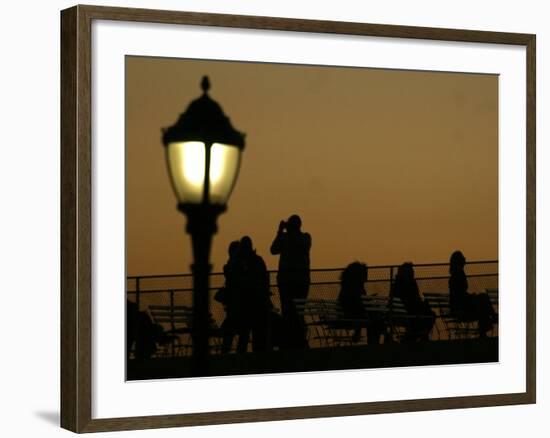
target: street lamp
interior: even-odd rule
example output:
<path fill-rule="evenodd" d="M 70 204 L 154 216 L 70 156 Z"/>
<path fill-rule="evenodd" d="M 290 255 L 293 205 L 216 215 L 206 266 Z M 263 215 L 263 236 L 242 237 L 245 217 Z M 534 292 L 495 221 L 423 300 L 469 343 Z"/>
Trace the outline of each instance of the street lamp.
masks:
<path fill-rule="evenodd" d="M 237 179 L 244 142 L 244 134 L 234 129 L 219 104 L 209 97 L 208 92 L 210 85 L 208 77 L 204 76 L 201 83 L 203 95 L 191 102 L 173 126 L 164 129 L 162 138 L 171 182 L 178 201 L 178 209 L 188 217 L 186 231 L 191 235 L 194 261 L 192 266 L 193 276 L 193 325 L 192 329 L 193 351 L 193 375 L 207 374 L 207 360 L 209 351 L 209 278 L 211 267 L 209 260 L 212 237 L 217 230 L 217 217 L 226 210 L 226 204 Z"/>

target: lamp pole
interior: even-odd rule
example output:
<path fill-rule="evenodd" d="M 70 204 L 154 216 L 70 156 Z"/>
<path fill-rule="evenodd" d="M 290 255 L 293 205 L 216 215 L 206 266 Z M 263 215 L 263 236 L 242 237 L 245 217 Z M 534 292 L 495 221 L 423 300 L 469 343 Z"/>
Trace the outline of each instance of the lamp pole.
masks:
<path fill-rule="evenodd" d="M 171 183 L 178 200 L 178 210 L 187 216 L 186 232 L 191 235 L 193 258 L 194 262 L 191 267 L 193 275 L 193 314 L 191 332 L 193 345 L 192 376 L 208 375 L 210 315 L 209 308 L 209 279 L 211 268 L 209 259 L 213 236 L 217 230 L 217 217 L 226 210 L 227 201 L 235 184 L 240 166 L 241 153 L 244 148 L 244 134 L 234 129 L 218 103 L 211 99 L 208 94 L 210 87 L 209 78 L 204 76 L 201 83 L 203 95 L 191 102 L 174 125 L 163 130 L 163 140 Z"/>
<path fill-rule="evenodd" d="M 209 282 L 211 267 L 209 260 L 213 236 L 217 230 L 217 217 L 226 209 L 216 206 L 206 205 L 188 206 L 181 204 L 177 208 L 187 216 L 186 232 L 191 236 L 194 263 L 191 267 L 193 275 L 193 303 L 192 336 L 193 349 L 192 376 L 208 375 L 209 370 L 208 366 L 210 318 L 209 303 Z"/>

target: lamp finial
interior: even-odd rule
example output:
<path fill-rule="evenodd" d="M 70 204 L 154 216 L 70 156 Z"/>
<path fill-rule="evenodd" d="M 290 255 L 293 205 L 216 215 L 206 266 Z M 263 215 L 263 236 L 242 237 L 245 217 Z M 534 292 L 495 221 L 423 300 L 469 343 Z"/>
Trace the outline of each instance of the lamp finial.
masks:
<path fill-rule="evenodd" d="M 210 83 L 209 79 L 207 75 L 204 75 L 201 82 L 201 87 L 204 93 L 207 93 L 210 88 Z"/>

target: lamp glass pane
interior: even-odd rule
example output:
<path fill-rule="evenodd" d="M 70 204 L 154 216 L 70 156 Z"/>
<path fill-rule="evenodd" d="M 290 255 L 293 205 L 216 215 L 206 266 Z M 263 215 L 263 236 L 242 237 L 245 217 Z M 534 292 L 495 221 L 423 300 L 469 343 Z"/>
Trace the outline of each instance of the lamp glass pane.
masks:
<path fill-rule="evenodd" d="M 214 204 L 225 204 L 230 196 L 232 190 L 238 173 L 240 162 L 240 148 L 218 143 L 214 143 L 211 148 L 211 153 L 209 177 L 210 185 L 210 202 Z"/>
<path fill-rule="evenodd" d="M 168 166 L 174 190 L 179 202 L 184 203 L 202 203 L 205 163 L 205 145 L 201 142 L 177 142 L 168 144 L 167 151 Z M 240 149 L 233 146 L 218 143 L 214 143 L 211 147 L 209 179 L 210 187 L 210 204 L 225 204 L 231 193 L 238 171 L 240 163 Z"/>
<path fill-rule="evenodd" d="M 201 142 L 178 142 L 176 143 L 170 143 L 167 148 L 167 161 L 171 179 L 174 190 L 179 202 L 186 203 L 202 203 L 205 163 L 205 145 Z"/>

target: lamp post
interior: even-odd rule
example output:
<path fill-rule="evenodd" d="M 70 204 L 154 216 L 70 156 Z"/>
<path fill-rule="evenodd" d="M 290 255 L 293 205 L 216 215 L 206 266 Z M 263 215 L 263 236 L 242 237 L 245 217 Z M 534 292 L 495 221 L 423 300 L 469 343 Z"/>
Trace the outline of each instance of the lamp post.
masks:
<path fill-rule="evenodd" d="M 171 182 L 178 201 L 178 209 L 188 217 L 186 230 L 191 236 L 194 262 L 192 266 L 193 278 L 193 317 L 192 338 L 193 348 L 192 371 L 193 375 L 208 375 L 209 334 L 209 278 L 211 267 L 209 260 L 212 238 L 217 230 L 217 217 L 227 209 L 226 204 L 237 179 L 241 158 L 241 153 L 244 148 L 244 134 L 234 129 L 218 103 L 211 99 L 208 93 L 210 86 L 208 77 L 204 76 L 201 83 L 203 95 L 192 101 L 173 126 L 164 129 L 162 138 Z"/>

